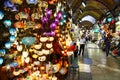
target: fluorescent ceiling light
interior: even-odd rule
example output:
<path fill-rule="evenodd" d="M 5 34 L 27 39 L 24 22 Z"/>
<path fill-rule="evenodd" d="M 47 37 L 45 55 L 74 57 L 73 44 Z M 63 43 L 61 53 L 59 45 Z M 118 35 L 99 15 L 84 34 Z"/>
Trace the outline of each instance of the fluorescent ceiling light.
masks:
<path fill-rule="evenodd" d="M 86 6 L 85 2 L 82 2 L 83 7 L 87 7 Z"/>
<path fill-rule="evenodd" d="M 80 13 L 82 13 L 82 10 L 80 10 Z"/>
<path fill-rule="evenodd" d="M 97 23 L 96 22 L 96 19 L 92 16 L 88 15 L 84 17 L 80 20 L 83 21 L 88 21 L 92 23 L 93 24 Z"/>

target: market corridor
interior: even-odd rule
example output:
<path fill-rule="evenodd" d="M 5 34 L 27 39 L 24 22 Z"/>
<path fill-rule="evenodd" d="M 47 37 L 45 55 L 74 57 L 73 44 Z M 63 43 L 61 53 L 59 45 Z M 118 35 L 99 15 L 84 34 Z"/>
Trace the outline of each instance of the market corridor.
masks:
<path fill-rule="evenodd" d="M 78 56 L 78 58 L 73 59 L 75 60 L 74 62 L 75 64 L 78 60 L 79 69 L 80 68 L 79 72 L 80 72 L 79 76 L 79 80 L 120 80 L 120 58 L 118 57 L 116 58 L 111 55 L 110 55 L 107 57 L 106 57 L 104 52 L 100 49 L 98 48 L 96 44 L 90 43 L 89 42 L 86 46 L 85 54 L 84 59 L 82 56 Z M 78 80 L 76 79 L 78 78 L 74 79 L 74 80 Z"/>

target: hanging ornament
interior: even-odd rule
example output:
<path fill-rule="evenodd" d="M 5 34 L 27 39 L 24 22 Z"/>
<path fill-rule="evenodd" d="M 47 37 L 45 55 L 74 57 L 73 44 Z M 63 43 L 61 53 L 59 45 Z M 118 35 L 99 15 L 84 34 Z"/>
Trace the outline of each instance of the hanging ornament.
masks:
<path fill-rule="evenodd" d="M 23 47 L 22 45 L 17 45 L 17 49 L 18 51 L 22 51 Z"/>
<path fill-rule="evenodd" d="M 61 75 L 65 75 L 67 72 L 67 68 L 66 67 L 62 67 L 59 72 L 60 72 Z"/>
<path fill-rule="evenodd" d="M 38 60 L 43 62 L 44 61 L 46 60 L 46 56 L 42 56 L 38 58 Z"/>
<path fill-rule="evenodd" d="M 4 49 L 0 49 L 0 56 L 4 56 L 6 54 L 6 50 Z"/>
<path fill-rule="evenodd" d="M 40 49 L 42 47 L 42 43 L 38 43 L 40 44 L 35 44 L 34 47 L 36 49 Z"/>
<path fill-rule="evenodd" d="M 4 62 L 3 58 L 0 57 L 0 65 L 3 64 L 3 60 Z"/>
<path fill-rule="evenodd" d="M 7 28 L 11 26 L 12 23 L 11 20 L 4 20 L 4 24 L 6 28 L 7 26 Z"/>
<path fill-rule="evenodd" d="M 18 66 L 18 62 L 13 62 L 9 65 L 12 67 L 17 67 Z"/>
<path fill-rule="evenodd" d="M 25 45 L 29 46 L 33 44 L 34 44 L 35 40 L 36 40 L 35 37 L 23 37 L 22 39 L 22 43 Z"/>
<path fill-rule="evenodd" d="M 16 29 L 14 28 L 10 28 L 9 33 L 12 35 L 16 35 L 17 33 Z"/>
<path fill-rule="evenodd" d="M 10 0 L 6 0 L 4 3 L 4 5 L 6 8 L 10 8 L 14 7 L 14 5 Z"/>
<path fill-rule="evenodd" d="M 23 22 L 17 22 L 13 24 L 15 25 L 14 26 L 17 28 L 24 28 L 25 27 Z"/>
<path fill-rule="evenodd" d="M 36 59 L 38 58 L 38 55 L 37 54 L 33 54 L 32 57 Z"/>
<path fill-rule="evenodd" d="M 28 53 L 29 55 L 28 51 L 24 51 L 23 50 L 22 55 L 24 58 L 28 57 Z"/>
<path fill-rule="evenodd" d="M 65 12 L 64 14 L 63 12 L 63 18 L 65 19 L 67 17 Z"/>
<path fill-rule="evenodd" d="M 38 0 L 27 0 L 25 1 L 29 4 L 33 4 L 36 5 L 38 2 Z"/>
<path fill-rule="evenodd" d="M 43 17 L 42 19 L 42 23 L 47 23 L 48 22 L 48 18 L 47 17 Z"/>
<path fill-rule="evenodd" d="M 49 18 L 52 13 L 52 10 L 46 9 L 46 16 Z"/>
<path fill-rule="evenodd" d="M 53 36 L 55 36 L 55 32 L 53 31 L 51 31 L 50 35 Z"/>
<path fill-rule="evenodd" d="M 25 60 L 26 63 L 29 63 L 30 62 L 30 58 L 28 56 Z"/>
<path fill-rule="evenodd" d="M 48 43 L 47 42 L 46 47 L 50 49 L 51 48 L 53 47 L 52 43 Z"/>
<path fill-rule="evenodd" d="M 60 10 L 57 14 L 57 18 L 60 19 L 62 18 L 62 12 Z"/>
<path fill-rule="evenodd" d="M 58 17 L 57 19 L 56 17 L 55 22 L 58 26 L 59 21 Z"/>
<path fill-rule="evenodd" d="M 51 30 L 54 31 L 55 30 L 57 25 L 55 24 L 57 23 L 52 23 L 50 26 Z"/>
<path fill-rule="evenodd" d="M 54 39 L 54 37 L 49 37 L 49 41 L 53 41 Z"/>
<path fill-rule="evenodd" d="M 10 42 L 6 42 L 5 44 L 5 48 L 10 49 L 11 47 L 11 43 Z"/>
<path fill-rule="evenodd" d="M 1 10 L 0 12 L 0 20 L 1 20 L 4 18 L 4 14 Z"/>
<path fill-rule="evenodd" d="M 11 0 L 12 3 L 21 5 L 23 2 L 23 0 Z"/>
<path fill-rule="evenodd" d="M 12 35 L 9 37 L 10 41 L 10 42 L 14 42 L 16 38 L 14 35 Z"/>

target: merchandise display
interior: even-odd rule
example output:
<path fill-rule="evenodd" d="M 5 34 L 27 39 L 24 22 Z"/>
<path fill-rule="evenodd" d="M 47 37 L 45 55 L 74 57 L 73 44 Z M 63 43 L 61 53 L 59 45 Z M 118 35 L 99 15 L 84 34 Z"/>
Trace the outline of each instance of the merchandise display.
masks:
<path fill-rule="evenodd" d="M 4 32 L 8 33 L 9 34 L 3 37 L 9 39 L 1 40 L 3 46 L 0 46 L 0 62 L 1 72 L 4 67 L 6 73 L 1 75 L 5 75 L 8 80 L 58 80 L 62 80 L 63 77 L 64 79 L 66 74 L 67 74 L 69 62 L 68 61 L 67 48 L 65 39 L 65 35 L 69 33 L 69 27 L 71 26 L 67 26 L 67 22 L 69 22 L 68 18 L 69 18 L 66 14 L 64 6 L 60 1 L 58 7 L 57 4 L 55 8 L 50 8 L 49 6 L 55 5 L 50 2 L 44 1 L 38 0 L 5 0 L 4 3 L 4 7 L 0 12 L 0 21 L 6 30 Z M 66 27 L 66 30 L 64 30 L 64 27 Z"/>

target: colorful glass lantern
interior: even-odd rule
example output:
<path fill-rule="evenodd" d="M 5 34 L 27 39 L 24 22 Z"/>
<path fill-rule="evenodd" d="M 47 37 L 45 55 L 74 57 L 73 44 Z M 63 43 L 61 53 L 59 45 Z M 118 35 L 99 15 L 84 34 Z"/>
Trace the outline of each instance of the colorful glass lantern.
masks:
<path fill-rule="evenodd" d="M 6 8 L 11 7 L 15 6 L 14 5 L 10 0 L 6 0 L 4 3 L 4 5 Z"/>
<path fill-rule="evenodd" d="M 51 36 L 55 36 L 55 32 L 53 31 L 51 31 Z"/>
<path fill-rule="evenodd" d="M 59 19 L 57 17 L 55 20 L 56 25 L 57 24 L 59 23 Z"/>
<path fill-rule="evenodd" d="M 60 19 L 62 18 L 62 12 L 60 10 L 57 14 L 57 18 Z"/>
<path fill-rule="evenodd" d="M 12 67 L 17 67 L 18 66 L 18 62 L 13 62 L 9 65 Z"/>
<path fill-rule="evenodd" d="M 52 23 L 50 26 L 51 30 L 54 31 L 57 25 L 55 24 L 57 23 Z"/>
<path fill-rule="evenodd" d="M 59 72 L 61 73 L 59 74 L 65 75 L 67 73 L 67 69 L 64 67 L 62 67 Z"/>
<path fill-rule="evenodd" d="M 25 45 L 29 46 L 33 44 L 34 44 L 34 43 L 36 39 L 35 37 L 23 37 L 22 39 L 22 43 Z"/>
<path fill-rule="evenodd" d="M 15 35 L 17 32 L 15 28 L 10 28 L 9 32 L 11 35 Z"/>
<path fill-rule="evenodd" d="M 3 60 L 4 62 L 3 58 L 0 57 L 0 65 L 3 64 Z"/>
<path fill-rule="evenodd" d="M 10 42 L 6 42 L 5 44 L 5 48 L 10 49 L 11 47 L 11 43 Z"/>
<path fill-rule="evenodd" d="M 12 35 L 9 37 L 10 41 L 10 42 L 14 42 L 16 38 L 16 37 Z"/>
<path fill-rule="evenodd" d="M 17 45 L 17 49 L 18 51 L 22 51 L 23 50 L 23 46 L 21 45 Z"/>
<path fill-rule="evenodd" d="M 21 5 L 23 2 L 23 0 L 11 0 L 11 2 L 17 4 Z"/>
<path fill-rule="evenodd" d="M 43 23 L 45 23 L 49 20 L 48 19 L 47 17 L 43 17 L 42 20 Z"/>
<path fill-rule="evenodd" d="M 0 53 L 2 57 L 3 56 L 6 54 L 6 50 L 4 49 L 0 49 Z"/>
<path fill-rule="evenodd" d="M 66 18 L 67 17 L 65 13 L 63 14 L 63 18 Z"/>
<path fill-rule="evenodd" d="M 50 17 L 51 13 L 52 15 L 52 10 L 46 9 L 46 16 L 49 17 Z"/>
<path fill-rule="evenodd" d="M 35 6 L 38 2 L 38 0 L 27 0 L 25 1 L 29 4 L 35 4 Z"/>
<path fill-rule="evenodd" d="M 5 27 L 10 27 L 12 23 L 11 20 L 4 20 L 4 23 Z"/>
<path fill-rule="evenodd" d="M 2 20 L 4 16 L 4 14 L 1 10 L 0 12 L 0 20 Z"/>

